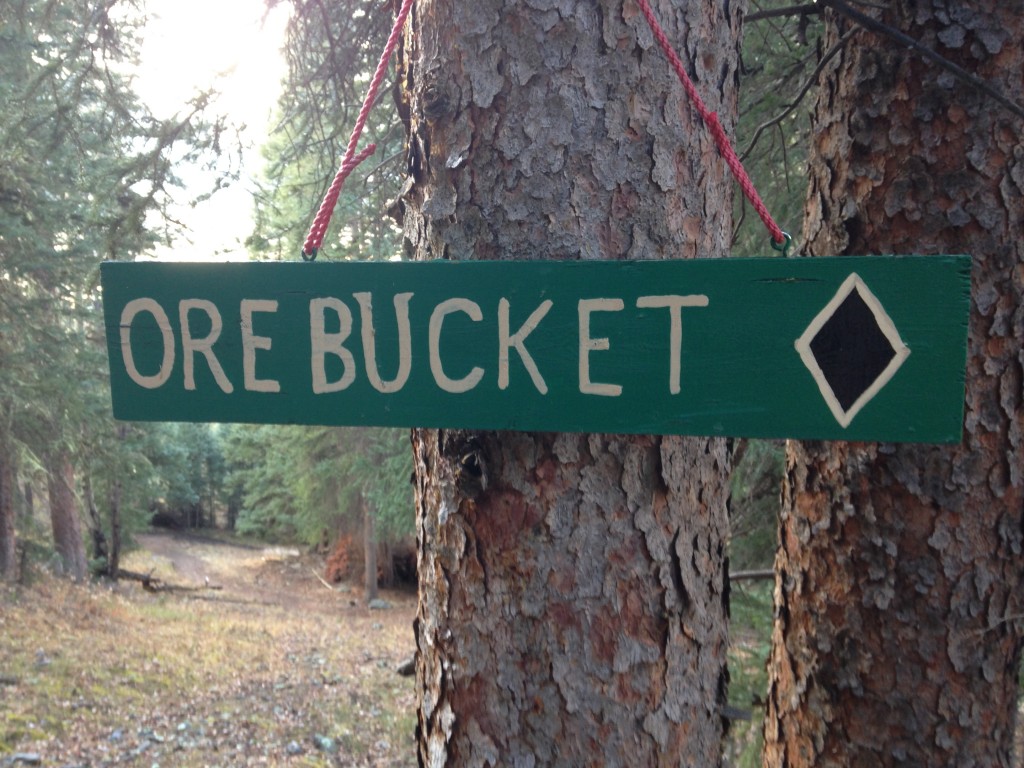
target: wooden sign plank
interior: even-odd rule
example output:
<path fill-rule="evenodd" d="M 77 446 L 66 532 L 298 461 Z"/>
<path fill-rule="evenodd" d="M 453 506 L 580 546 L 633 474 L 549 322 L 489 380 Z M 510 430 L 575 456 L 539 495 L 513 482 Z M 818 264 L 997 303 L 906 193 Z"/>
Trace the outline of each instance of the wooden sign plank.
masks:
<path fill-rule="evenodd" d="M 963 411 L 970 262 L 967 256 L 802 258 L 764 258 L 642 262 L 214 263 L 106 263 L 102 275 L 114 414 L 118 419 L 441 427 L 486 430 L 584 431 L 931 442 L 959 441 Z"/>

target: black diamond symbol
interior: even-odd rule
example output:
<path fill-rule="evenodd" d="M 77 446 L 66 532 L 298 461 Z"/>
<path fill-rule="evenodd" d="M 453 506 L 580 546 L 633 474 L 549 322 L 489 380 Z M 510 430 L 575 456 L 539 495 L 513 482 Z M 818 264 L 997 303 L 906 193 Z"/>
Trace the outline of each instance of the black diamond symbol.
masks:
<path fill-rule="evenodd" d="M 910 353 L 886 311 L 857 274 L 851 274 L 829 302 L 813 320 L 795 345 L 803 361 L 812 374 L 829 408 L 842 426 L 848 426 L 853 418 L 882 388 L 892 377 Z"/>
<path fill-rule="evenodd" d="M 857 291 L 851 291 L 810 342 L 810 348 L 826 380 L 844 411 L 848 411 L 857 400 L 874 382 L 890 363 L 896 354 L 892 344 L 879 328 L 876 318 Z"/>

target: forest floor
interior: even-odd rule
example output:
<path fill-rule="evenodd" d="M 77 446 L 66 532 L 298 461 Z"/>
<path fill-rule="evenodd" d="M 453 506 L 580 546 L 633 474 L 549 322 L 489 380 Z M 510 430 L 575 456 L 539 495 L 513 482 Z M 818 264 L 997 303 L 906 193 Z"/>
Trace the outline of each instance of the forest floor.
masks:
<path fill-rule="evenodd" d="M 319 579 L 323 560 L 288 548 L 247 546 L 231 540 L 165 533 L 138 535 L 139 548 L 123 566 L 179 588 L 152 592 L 131 581 L 80 586 L 34 571 L 26 587 L 0 587 L 0 768 L 27 765 L 79 768 L 119 765 L 153 768 L 241 768 L 249 766 L 415 766 L 415 683 L 395 669 L 413 654 L 416 599 L 412 592 L 383 592 L 388 608 L 368 610 L 361 591 L 342 584 L 329 589 Z M 730 703 L 753 716 L 733 723 L 726 746 L 726 765 L 741 768 L 760 766 L 760 719 L 771 618 L 770 584 L 738 588 L 733 593 Z M 1015 764 L 1024 768 L 1024 699 Z"/>
<path fill-rule="evenodd" d="M 381 592 L 389 607 L 369 610 L 360 590 L 344 586 L 329 589 L 318 579 L 320 560 L 287 548 L 250 547 L 222 540 L 153 532 L 136 538 L 140 547 L 123 566 L 184 589 L 145 591 L 136 581 L 78 586 L 48 576 L 34 575 L 25 587 L 0 589 L 0 767 L 30 765 L 78 768 L 113 765 L 182 768 L 224 766 L 414 766 L 415 691 L 413 679 L 396 674 L 396 668 L 414 652 L 415 594 L 408 592 Z"/>

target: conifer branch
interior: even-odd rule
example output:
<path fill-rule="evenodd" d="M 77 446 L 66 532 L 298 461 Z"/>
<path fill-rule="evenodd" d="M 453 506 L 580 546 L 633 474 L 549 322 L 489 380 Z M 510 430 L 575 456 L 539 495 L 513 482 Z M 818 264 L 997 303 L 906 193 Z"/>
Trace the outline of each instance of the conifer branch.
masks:
<path fill-rule="evenodd" d="M 800 104 L 804 97 L 817 80 L 819 75 L 827 64 L 843 47 L 853 35 L 853 29 L 845 33 L 835 45 L 831 47 L 821 59 L 795 97 L 779 115 L 759 125 L 747 147 L 740 156 L 740 160 L 745 160 L 756 145 L 762 133 L 766 130 L 779 124 Z"/>
<path fill-rule="evenodd" d="M 804 4 L 765 10 L 749 13 L 744 16 L 744 23 L 759 21 L 765 19 L 792 16 L 816 15 L 822 12 L 822 8 L 815 3 Z"/>

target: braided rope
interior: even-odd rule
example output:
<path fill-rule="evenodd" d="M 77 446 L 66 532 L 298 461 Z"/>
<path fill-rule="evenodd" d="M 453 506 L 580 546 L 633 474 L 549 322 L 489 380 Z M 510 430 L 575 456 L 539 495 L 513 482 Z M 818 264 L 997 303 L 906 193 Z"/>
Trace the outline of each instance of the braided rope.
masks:
<path fill-rule="evenodd" d="M 742 190 L 767 228 L 775 244 L 788 244 L 789 236 L 784 233 L 772 217 L 760 197 L 753 183 L 736 154 L 718 119 L 717 114 L 707 108 L 693 83 L 689 77 L 682 62 L 669 42 L 665 33 L 655 16 L 647 0 L 636 0 L 654 36 L 680 81 L 690 101 L 711 132 L 719 151 Z"/>
<path fill-rule="evenodd" d="M 411 10 L 414 0 L 404 0 L 368 89 L 347 146 L 340 168 L 331 184 L 311 225 L 301 252 L 303 260 L 310 261 L 314 260 L 326 234 L 334 210 L 346 179 L 355 168 L 375 151 L 376 145 L 372 143 L 356 155 L 356 147 L 375 101 L 377 93 L 387 71 L 390 59 L 397 45 L 402 28 Z"/>

